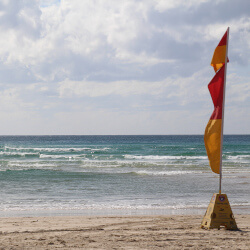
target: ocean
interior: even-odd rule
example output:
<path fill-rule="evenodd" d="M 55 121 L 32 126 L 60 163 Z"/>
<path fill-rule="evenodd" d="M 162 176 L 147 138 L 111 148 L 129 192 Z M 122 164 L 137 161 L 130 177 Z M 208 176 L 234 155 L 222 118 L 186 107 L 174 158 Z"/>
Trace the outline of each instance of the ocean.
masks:
<path fill-rule="evenodd" d="M 219 192 L 219 175 L 212 172 L 209 166 L 202 135 L 152 135 L 138 136 L 0 136 L 0 217 L 13 216 L 92 215 L 155 215 L 188 214 L 204 214 L 211 198 L 213 193 Z M 224 135 L 222 192 L 227 194 L 234 213 L 250 213 L 250 135 Z"/>

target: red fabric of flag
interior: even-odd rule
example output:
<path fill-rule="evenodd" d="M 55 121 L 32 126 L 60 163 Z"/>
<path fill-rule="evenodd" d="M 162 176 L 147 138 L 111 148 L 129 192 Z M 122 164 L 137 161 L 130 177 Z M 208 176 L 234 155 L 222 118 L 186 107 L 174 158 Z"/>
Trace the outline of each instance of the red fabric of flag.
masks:
<path fill-rule="evenodd" d="M 214 111 L 210 119 L 221 119 L 222 117 L 222 113 L 223 97 L 224 79 L 225 64 L 223 66 L 219 71 L 214 77 L 211 81 L 208 86 L 208 88 L 210 92 L 211 97 L 213 101 L 214 107 Z"/>

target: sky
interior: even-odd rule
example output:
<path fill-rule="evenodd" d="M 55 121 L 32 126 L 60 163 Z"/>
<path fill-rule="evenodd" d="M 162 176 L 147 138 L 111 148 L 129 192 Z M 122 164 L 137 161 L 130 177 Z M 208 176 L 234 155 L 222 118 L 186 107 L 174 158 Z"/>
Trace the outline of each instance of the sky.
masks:
<path fill-rule="evenodd" d="M 250 0 L 126 0 L 122 1 L 110 0 L 0 0 L 0 135 L 92 135 L 175 134 L 203 134 L 207 123 L 213 111 L 213 105 L 207 86 L 214 75 L 210 62 L 215 48 L 228 27 L 230 26 L 228 56 L 226 98 L 224 130 L 225 134 L 250 134 Z"/>

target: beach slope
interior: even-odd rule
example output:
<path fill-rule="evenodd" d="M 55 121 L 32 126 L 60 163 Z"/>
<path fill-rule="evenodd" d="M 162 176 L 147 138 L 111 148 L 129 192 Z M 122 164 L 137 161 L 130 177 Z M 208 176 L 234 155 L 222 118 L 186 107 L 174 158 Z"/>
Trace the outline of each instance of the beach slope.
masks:
<path fill-rule="evenodd" d="M 203 216 L 186 216 L 137 216 L 93 217 L 75 216 L 69 217 L 65 216 L 57 217 L 34 217 L 12 218 L 1 218 L 0 229 L 0 245 L 1 249 L 91 249 L 95 248 L 100 249 L 201 249 L 249 249 L 250 243 L 250 215 L 239 215 L 235 216 L 240 231 L 217 230 L 206 230 L 200 229 L 200 224 Z"/>

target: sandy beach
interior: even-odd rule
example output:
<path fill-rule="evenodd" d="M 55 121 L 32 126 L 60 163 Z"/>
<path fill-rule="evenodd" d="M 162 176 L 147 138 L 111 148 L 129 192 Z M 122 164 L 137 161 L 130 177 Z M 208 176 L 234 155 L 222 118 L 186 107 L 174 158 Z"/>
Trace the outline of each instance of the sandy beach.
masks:
<path fill-rule="evenodd" d="M 237 215 L 235 216 L 239 231 L 230 231 L 222 229 L 204 230 L 199 228 L 203 216 L 198 215 L 192 216 L 187 215 L 181 216 L 128 216 L 88 217 L 84 216 L 38 217 L 6 218 L 1 218 L 0 229 L 0 249 L 250 249 L 250 215 Z"/>

